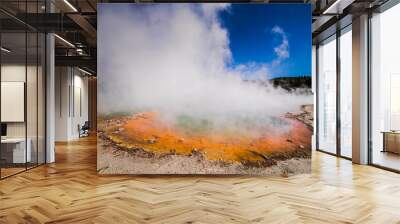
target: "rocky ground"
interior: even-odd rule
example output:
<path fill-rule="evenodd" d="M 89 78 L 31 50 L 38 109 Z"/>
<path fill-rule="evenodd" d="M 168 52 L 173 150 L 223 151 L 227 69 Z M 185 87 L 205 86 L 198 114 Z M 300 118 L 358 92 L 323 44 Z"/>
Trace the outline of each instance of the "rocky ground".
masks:
<path fill-rule="evenodd" d="M 116 149 L 99 138 L 98 145 L 98 156 L 97 167 L 99 174 L 208 174 L 255 175 L 287 176 L 304 173 L 309 173 L 311 168 L 311 162 L 310 158 L 297 158 L 281 161 L 277 161 L 276 165 L 265 167 L 249 167 L 240 163 L 228 164 L 218 161 L 211 161 L 207 160 L 199 153 L 194 153 L 189 156 L 171 154 L 158 157 L 152 157 L 144 156 L 139 152 Z"/>
<path fill-rule="evenodd" d="M 305 105 L 301 106 L 301 111 L 296 113 L 287 113 L 286 116 L 288 118 L 295 119 L 305 124 L 311 130 L 313 130 L 313 105 Z"/>
<path fill-rule="evenodd" d="M 288 176 L 296 174 L 310 172 L 311 166 L 311 149 L 300 148 L 290 153 L 278 153 L 272 156 L 266 156 L 257 154 L 256 156 L 262 157 L 262 159 L 255 162 L 251 161 L 246 161 L 231 163 L 206 159 L 201 152 L 195 150 L 189 155 L 180 155 L 172 152 L 170 153 L 158 154 L 147 151 L 141 148 L 131 148 L 127 149 L 119 146 L 109 139 L 105 133 L 99 131 L 98 146 L 98 172 L 101 174 L 230 174 L 261 175 Z M 313 105 L 304 105 L 298 113 L 287 113 L 284 117 L 297 120 L 303 123 L 312 131 L 313 117 Z M 101 125 L 112 125 L 116 127 L 121 127 L 125 121 L 122 119 L 110 119 L 99 123 Z M 116 132 L 120 131 L 117 128 Z"/>

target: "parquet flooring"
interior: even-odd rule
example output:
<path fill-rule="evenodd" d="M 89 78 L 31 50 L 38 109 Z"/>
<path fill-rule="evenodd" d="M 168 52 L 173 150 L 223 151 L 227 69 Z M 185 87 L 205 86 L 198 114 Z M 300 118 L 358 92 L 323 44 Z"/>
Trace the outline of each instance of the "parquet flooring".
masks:
<path fill-rule="evenodd" d="M 56 153 L 57 162 L 0 181 L 0 223 L 179 223 L 374 223 L 400 223 L 400 175 L 368 166 L 352 165 L 350 161 L 336 158 L 316 151 L 313 155 L 313 173 L 285 178 L 232 176 L 228 177 L 196 176 L 103 176 L 96 174 L 96 143 L 94 137 L 66 144 L 57 144 Z"/>

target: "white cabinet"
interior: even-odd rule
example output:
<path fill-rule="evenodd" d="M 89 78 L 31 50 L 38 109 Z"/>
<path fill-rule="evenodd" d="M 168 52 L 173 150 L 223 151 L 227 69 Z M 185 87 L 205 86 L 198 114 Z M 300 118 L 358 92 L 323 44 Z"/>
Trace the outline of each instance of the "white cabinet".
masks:
<path fill-rule="evenodd" d="M 31 147 L 32 147 L 32 143 L 31 139 L 27 139 L 26 143 L 25 142 L 25 138 L 8 138 L 6 139 L 2 139 L 1 141 L 2 147 L 6 147 L 8 150 L 6 151 L 11 151 L 12 153 L 12 163 L 20 163 L 31 162 L 32 158 Z M 27 142 L 26 152 L 25 149 L 25 145 Z"/>

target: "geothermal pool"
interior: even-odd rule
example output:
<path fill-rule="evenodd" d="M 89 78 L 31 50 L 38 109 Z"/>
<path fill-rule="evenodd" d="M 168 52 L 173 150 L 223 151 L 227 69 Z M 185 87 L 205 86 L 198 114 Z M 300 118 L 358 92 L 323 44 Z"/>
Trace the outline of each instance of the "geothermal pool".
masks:
<path fill-rule="evenodd" d="M 226 167 L 232 165 L 241 169 L 261 169 L 276 166 L 278 162 L 294 159 L 309 159 L 311 154 L 311 137 L 312 131 L 305 115 L 309 120 L 312 109 L 308 106 L 295 113 L 288 113 L 272 119 L 230 118 L 219 122 L 214 120 L 202 119 L 182 114 L 172 121 L 164 118 L 162 114 L 155 112 L 137 112 L 129 114 L 108 116 L 99 119 L 99 142 L 106 148 L 111 148 L 115 151 L 125 151 L 127 157 L 131 158 L 131 163 L 135 163 L 135 158 L 140 160 L 147 159 L 149 163 L 156 163 L 161 159 L 169 158 L 170 162 L 176 158 L 182 160 L 186 157 L 191 159 L 196 158 L 196 163 L 211 163 L 216 166 Z M 181 172 L 177 167 L 176 174 Z"/>

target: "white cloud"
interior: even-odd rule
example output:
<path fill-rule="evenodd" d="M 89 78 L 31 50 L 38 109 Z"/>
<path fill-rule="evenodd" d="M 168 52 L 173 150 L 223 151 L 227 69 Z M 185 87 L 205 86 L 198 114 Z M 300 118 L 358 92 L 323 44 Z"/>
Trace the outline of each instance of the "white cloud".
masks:
<path fill-rule="evenodd" d="M 277 58 L 271 63 L 274 65 L 279 65 L 285 59 L 289 58 L 290 55 L 289 50 L 289 42 L 287 36 L 285 32 L 282 28 L 278 26 L 274 26 L 271 31 L 272 31 L 273 34 L 276 34 L 280 36 L 282 40 L 281 41 L 279 45 L 274 48 L 274 53 L 275 51 Z"/>
<path fill-rule="evenodd" d="M 298 105 L 311 102 L 312 98 L 304 96 L 295 96 L 281 90 L 249 84 L 243 81 L 242 77 L 266 77 L 268 70 L 265 65 L 253 63 L 232 68 L 228 66 L 232 59 L 227 30 L 223 28 L 218 20 L 217 14 L 222 10 L 227 10 L 228 5 L 200 4 L 168 4 L 140 5 L 133 7 L 120 7 L 116 10 L 108 10 L 108 4 L 100 4 L 99 9 L 98 79 L 99 87 L 99 113 L 124 112 L 143 110 L 159 111 L 172 116 L 179 114 L 189 114 L 193 116 L 210 117 L 217 119 L 233 116 L 279 116 L 288 111 L 298 110 Z M 288 48 L 284 46 L 279 48 L 276 52 L 284 51 Z M 284 34 L 283 30 L 276 29 L 276 33 Z M 282 53 L 280 57 L 284 58 L 286 54 Z"/>

